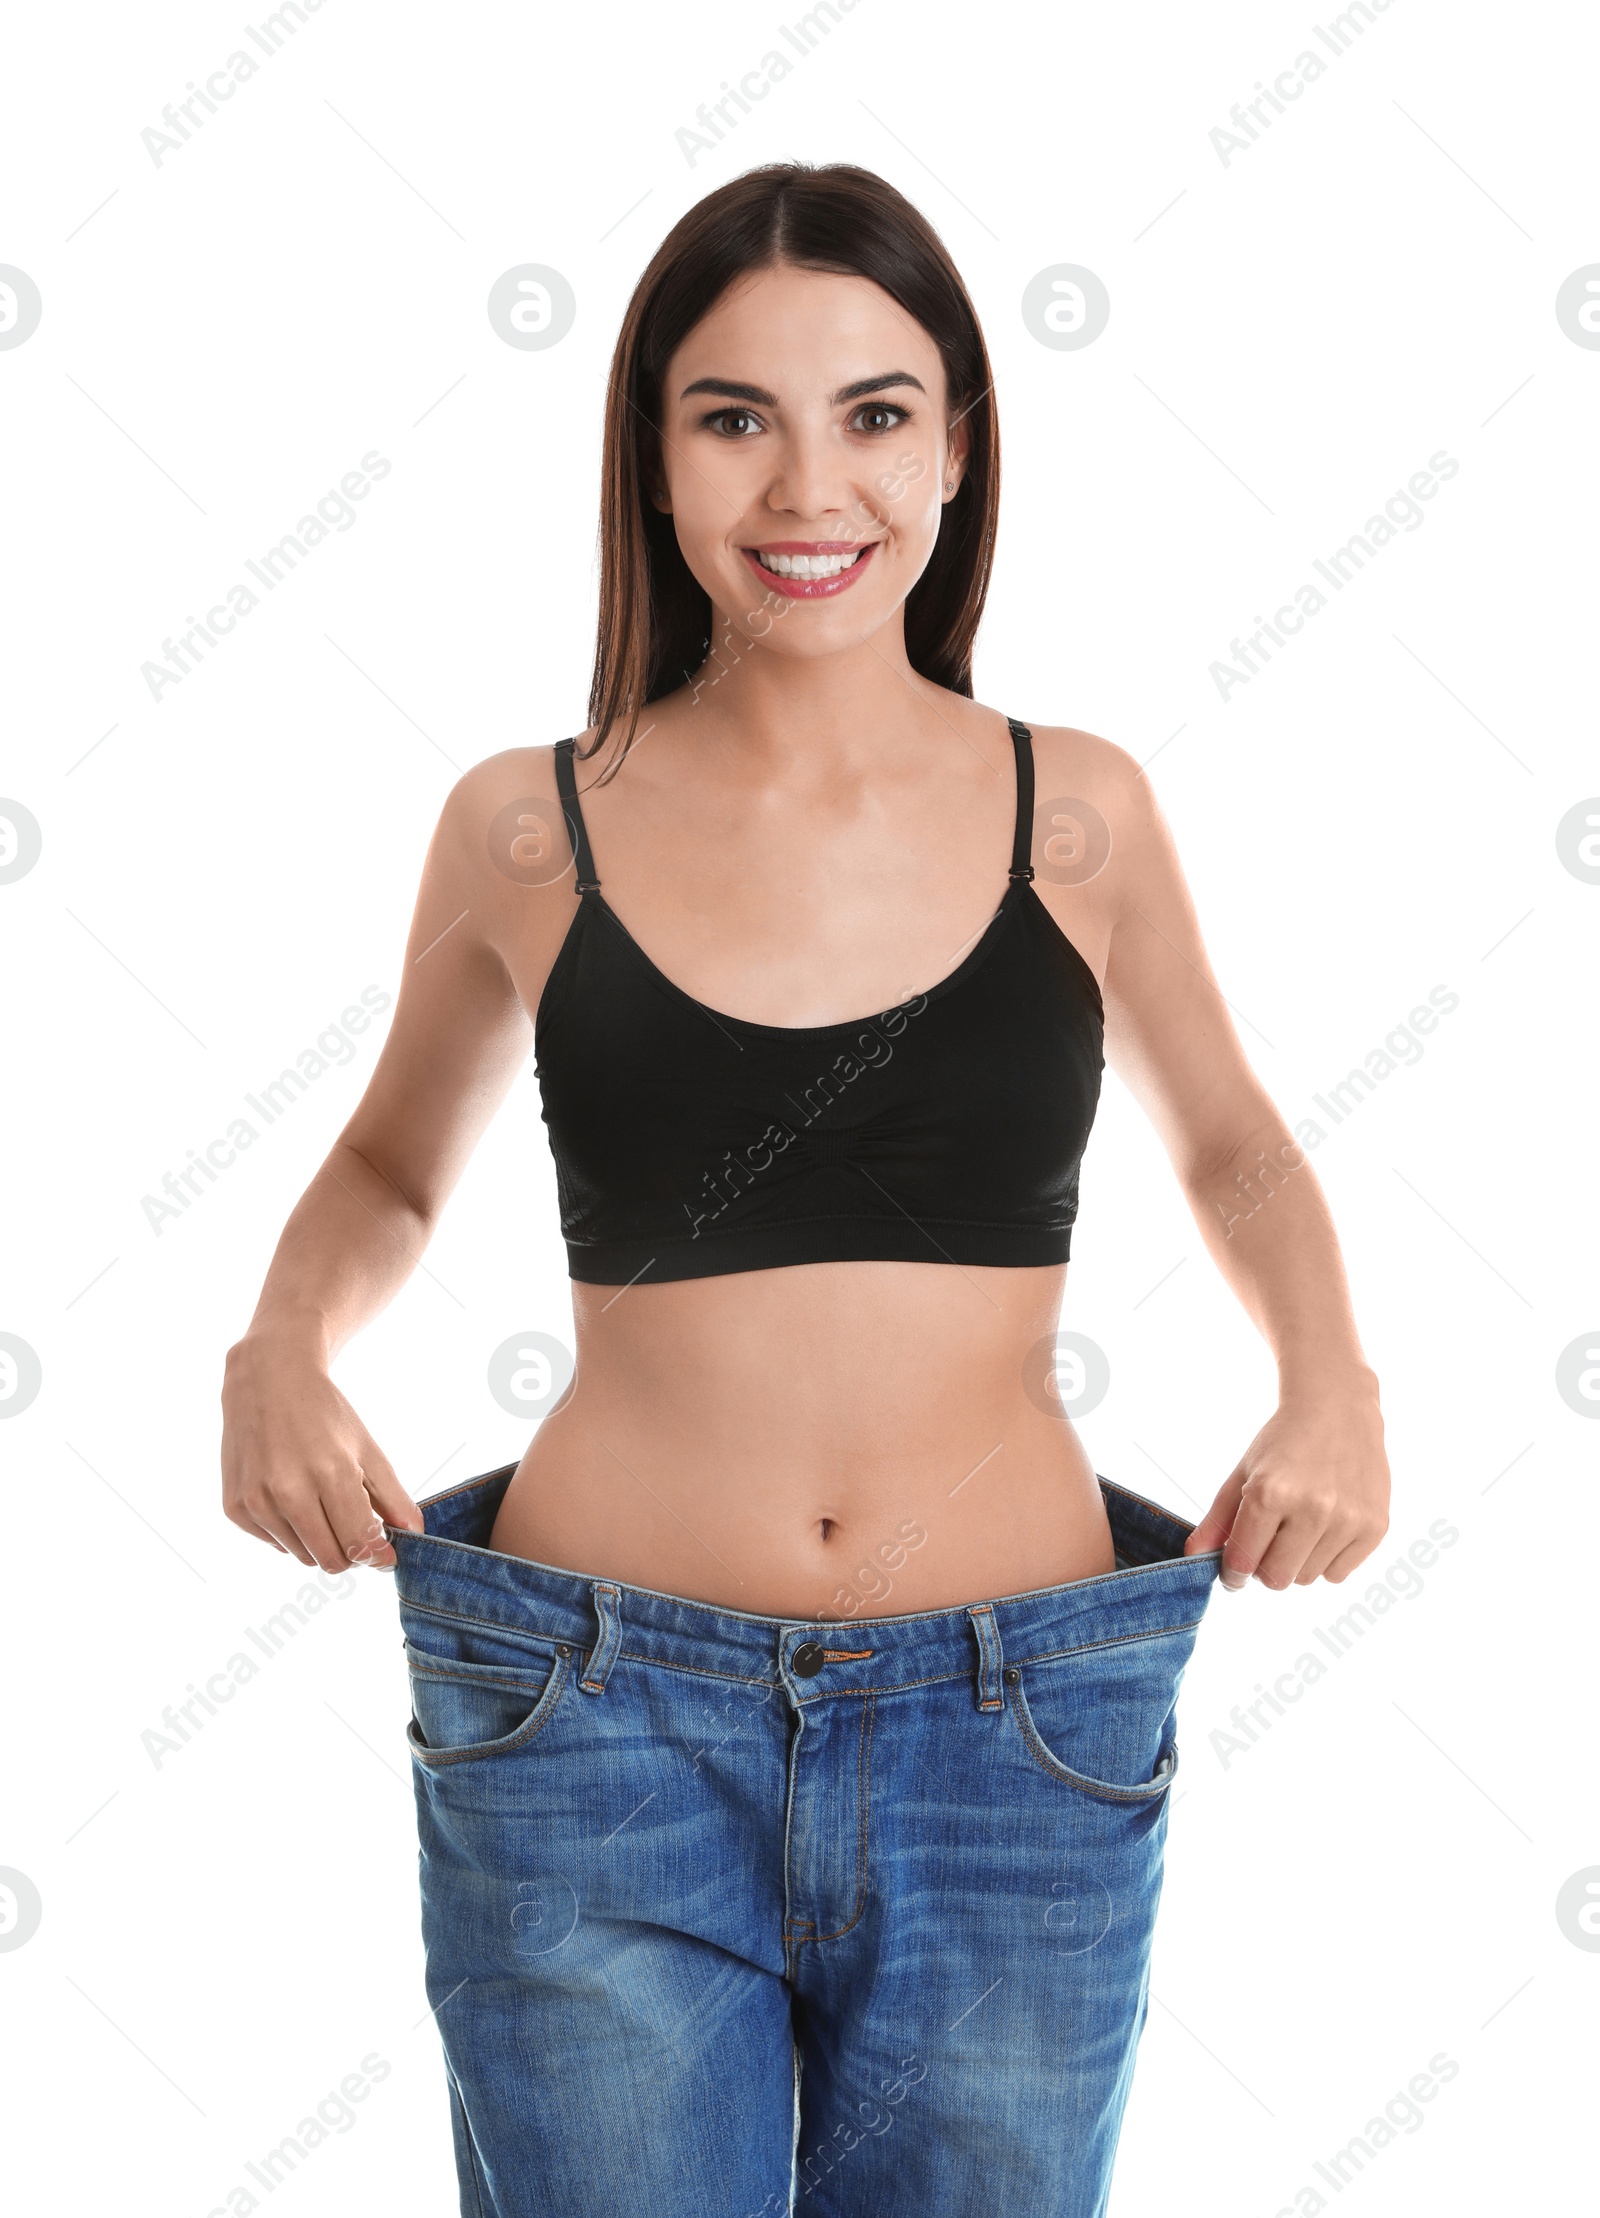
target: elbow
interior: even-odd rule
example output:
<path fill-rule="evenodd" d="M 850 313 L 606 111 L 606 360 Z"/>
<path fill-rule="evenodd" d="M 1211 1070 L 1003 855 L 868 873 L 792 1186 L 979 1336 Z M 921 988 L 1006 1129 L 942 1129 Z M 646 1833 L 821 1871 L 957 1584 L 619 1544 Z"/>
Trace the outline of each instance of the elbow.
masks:
<path fill-rule="evenodd" d="M 347 1137 L 341 1137 L 335 1152 L 352 1158 L 394 1198 L 398 1200 L 421 1227 L 430 1232 L 435 1222 L 439 1204 L 437 1199 L 429 1196 L 414 1175 L 408 1175 L 369 1145 L 360 1144 Z"/>
<path fill-rule="evenodd" d="M 1280 1113 L 1269 1105 L 1267 1115 L 1240 1119 L 1194 1146 L 1181 1174 L 1181 1183 L 1192 1199 L 1206 1203 L 1226 1196 L 1253 1179 L 1281 1180 L 1306 1161 L 1305 1152 Z"/>

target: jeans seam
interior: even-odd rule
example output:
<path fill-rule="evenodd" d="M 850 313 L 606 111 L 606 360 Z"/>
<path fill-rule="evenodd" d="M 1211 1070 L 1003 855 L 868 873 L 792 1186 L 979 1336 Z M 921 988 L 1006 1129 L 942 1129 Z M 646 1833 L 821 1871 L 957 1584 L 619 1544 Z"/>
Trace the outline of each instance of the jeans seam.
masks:
<path fill-rule="evenodd" d="M 480 1675 L 408 1662 L 408 1668 L 413 1676 L 430 1679 L 444 1679 L 472 1687 L 497 1687 L 514 1692 L 524 1692 L 530 1679 L 534 1682 L 541 1697 L 548 1687 L 550 1674 L 530 1673 L 522 1676 L 512 1672 L 485 1671 Z"/>
<path fill-rule="evenodd" d="M 447 1609 L 400 1596 L 401 1608 L 421 1615 L 485 1630 L 505 1634 L 514 1639 L 538 1640 L 553 1646 L 563 1636 L 543 1633 L 525 1626 L 464 1611 Z"/>
<path fill-rule="evenodd" d="M 467 2149 L 475 2209 L 473 2218 L 489 2218 L 483 2199 L 483 2185 L 469 2113 L 457 2078 L 446 2051 L 444 2055 L 445 2068 L 461 2114 L 462 2134 Z"/>
<path fill-rule="evenodd" d="M 1197 1628 L 1204 1619 L 1193 1620 L 1012 1658 L 1019 1663 L 1040 1663 L 1140 1641 L 1167 1637 Z M 698 1666 L 619 1647 L 616 1662 L 625 1660 L 673 1672 L 722 1681 L 730 1684 L 780 1690 L 782 1681 Z M 841 1688 L 799 1698 L 802 1707 L 819 1700 L 894 1694 L 972 1677 L 970 1667 L 941 1672 L 872 1689 Z M 448 1622 L 515 1636 L 520 1630 L 499 1621 L 407 1601 L 405 1607 Z M 524 1631 L 521 1637 L 538 1640 L 552 1646 L 558 1645 L 558 1635 Z"/>
<path fill-rule="evenodd" d="M 558 1657 L 534 1710 L 522 1728 L 502 1741 L 475 1745 L 457 1751 L 420 1749 L 412 1743 L 410 1750 L 413 1759 L 428 1769 L 438 1769 L 450 1764 L 478 1760 L 520 1751 L 541 1733 L 555 1715 L 568 1667 L 567 1659 Z"/>
<path fill-rule="evenodd" d="M 1147 1632 L 1118 1635 L 1104 1640 L 1081 1643 L 1071 1647 L 1036 1653 L 1014 1661 L 1036 1664 L 1056 1660 L 1062 1657 L 1096 1652 L 1115 1646 L 1127 1645 L 1136 1642 L 1168 1637 L 1197 1628 L 1204 1620 L 1198 1619 L 1181 1624 L 1161 1627 Z"/>
<path fill-rule="evenodd" d="M 518 1465 L 511 1463 L 482 1474 L 442 1491 L 436 1495 L 424 1498 L 426 1506 L 445 1501 L 484 1485 L 506 1474 L 514 1474 Z M 422 1535 L 418 1537 L 441 1538 L 436 1535 Z M 409 1531 L 413 1528 L 392 1528 Z"/>
<path fill-rule="evenodd" d="M 1108 1782 L 1098 1782 L 1074 1771 L 1052 1755 L 1038 1735 L 1026 1706 L 1025 1689 L 1021 1708 L 1015 1700 L 1009 1707 L 1022 1733 L 1024 1744 L 1033 1760 L 1059 1785 L 1075 1788 L 1089 1798 L 1120 1804 L 1141 1804 L 1158 1802 L 1169 1788 L 1177 1768 L 1177 1751 L 1175 1739 L 1167 1751 L 1168 1764 L 1165 1776 L 1139 1787 L 1119 1788 Z"/>
<path fill-rule="evenodd" d="M 454 1611 L 400 1597 L 403 1608 L 450 1623 L 531 1640 L 554 1646 L 567 1636 L 547 1633 L 462 1611 Z M 761 1686 L 776 1690 L 782 1683 L 776 1678 L 768 1679 L 731 1671 L 709 1670 L 702 1666 L 676 1662 L 619 1647 L 615 1661 L 627 1660 L 740 1685 Z M 583 1648 L 586 1660 L 589 1652 L 587 1644 L 572 1641 L 573 1646 Z"/>
<path fill-rule="evenodd" d="M 864 1913 L 868 1894 L 868 1856 L 870 1797 L 870 1746 L 875 1715 L 875 1698 L 869 1689 L 866 1696 L 867 1708 L 863 1722 L 858 1758 L 858 1780 L 860 1804 L 860 1816 L 858 1824 L 858 1891 L 853 1914 L 844 1926 L 831 1933 L 812 1933 L 803 1937 L 815 1942 L 829 1941 L 849 1933 Z"/>
<path fill-rule="evenodd" d="M 796 1753 L 803 1741 L 806 1728 L 803 1713 L 797 1709 L 795 1719 L 796 1730 L 790 1736 L 785 1765 L 784 1817 L 782 1842 L 783 1914 L 783 1942 L 786 1976 L 792 1983 L 798 1968 L 798 1950 L 804 1936 L 798 1929 L 801 1924 L 809 1925 L 810 1921 L 795 1921 L 792 1911 L 793 1888 L 794 1816 L 797 1782 Z"/>

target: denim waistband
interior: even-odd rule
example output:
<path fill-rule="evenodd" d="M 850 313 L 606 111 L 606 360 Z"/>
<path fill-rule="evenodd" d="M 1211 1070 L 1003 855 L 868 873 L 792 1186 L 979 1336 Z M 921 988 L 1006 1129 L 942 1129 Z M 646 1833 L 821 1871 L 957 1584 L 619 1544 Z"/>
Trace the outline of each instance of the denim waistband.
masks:
<path fill-rule="evenodd" d="M 1118 1569 L 1055 1586 L 936 1609 L 835 1621 L 749 1613 L 492 1550 L 485 1543 L 517 1465 L 510 1464 L 422 1500 L 423 1532 L 385 1525 L 396 1554 L 395 1587 L 403 1609 L 494 1626 L 515 1636 L 583 1650 L 580 1685 L 599 1693 L 616 1655 L 731 1679 L 787 1686 L 798 1700 L 870 1685 L 877 1690 L 978 1671 L 982 1707 L 998 1707 L 1001 1660 L 1019 1665 L 1078 1650 L 1175 1631 L 1199 1623 L 1220 1565 L 1221 1549 L 1184 1557 L 1183 1546 L 1194 1527 L 1159 1505 L 1100 1476 Z"/>

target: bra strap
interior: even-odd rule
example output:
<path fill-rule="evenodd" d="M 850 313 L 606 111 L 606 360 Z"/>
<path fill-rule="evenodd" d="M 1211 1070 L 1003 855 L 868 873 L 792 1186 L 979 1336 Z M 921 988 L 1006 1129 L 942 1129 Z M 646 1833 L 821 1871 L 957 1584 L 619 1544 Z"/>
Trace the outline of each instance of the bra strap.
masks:
<path fill-rule="evenodd" d="M 1030 729 L 1014 718 L 1007 718 L 1015 749 L 1017 808 L 1012 860 L 1008 876 L 1013 883 L 1032 881 L 1036 875 L 1030 859 L 1034 808 L 1034 767 Z"/>
<path fill-rule="evenodd" d="M 557 743 L 553 749 L 558 789 L 575 861 L 574 893 L 578 896 L 599 887 L 577 791 L 574 772 L 575 737 Z"/>

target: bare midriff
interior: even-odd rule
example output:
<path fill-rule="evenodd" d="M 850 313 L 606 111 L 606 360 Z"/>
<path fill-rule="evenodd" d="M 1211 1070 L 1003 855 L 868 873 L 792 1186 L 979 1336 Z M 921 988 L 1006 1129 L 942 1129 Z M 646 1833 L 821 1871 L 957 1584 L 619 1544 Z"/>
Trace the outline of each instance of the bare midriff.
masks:
<path fill-rule="evenodd" d="M 850 1260 L 627 1288 L 573 1284 L 578 1356 L 572 1388 L 541 1425 L 503 1498 L 489 1545 L 545 1564 L 759 1614 L 837 1621 L 955 1606 L 1097 1575 L 1115 1568 L 1111 1537 L 1094 1470 L 1076 1432 L 1044 1387 L 1067 1267 L 1014 1269 Z"/>

